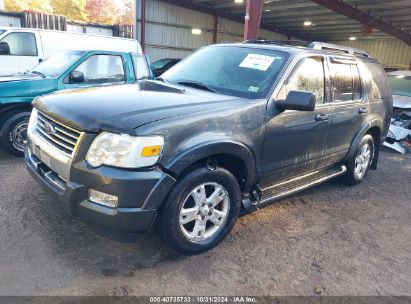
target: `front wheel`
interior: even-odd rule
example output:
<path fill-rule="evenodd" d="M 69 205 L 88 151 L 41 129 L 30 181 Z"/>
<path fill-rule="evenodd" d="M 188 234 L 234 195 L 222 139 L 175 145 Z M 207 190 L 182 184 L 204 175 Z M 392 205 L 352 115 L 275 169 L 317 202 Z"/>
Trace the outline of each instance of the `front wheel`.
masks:
<path fill-rule="evenodd" d="M 226 237 L 233 227 L 239 214 L 241 201 L 241 192 L 237 181 L 233 175 L 228 171 L 222 168 L 217 168 L 213 171 L 206 168 L 200 168 L 190 173 L 183 178 L 171 192 L 161 211 L 160 218 L 161 231 L 164 240 L 168 246 L 178 253 L 186 255 L 197 254 L 208 250 L 216 246 Z"/>
<path fill-rule="evenodd" d="M 346 182 L 350 185 L 356 185 L 362 182 L 367 174 L 369 170 L 371 164 L 373 160 L 375 149 L 374 141 L 372 136 L 366 133 L 361 140 L 352 158 L 347 165 L 347 172 L 344 177 Z"/>
<path fill-rule="evenodd" d="M 20 157 L 24 155 L 24 149 L 27 139 L 27 132 L 28 124 L 30 116 L 30 112 L 21 112 L 12 114 L 7 118 L 1 130 L 1 141 L 3 146 L 7 152 L 16 156 Z"/>

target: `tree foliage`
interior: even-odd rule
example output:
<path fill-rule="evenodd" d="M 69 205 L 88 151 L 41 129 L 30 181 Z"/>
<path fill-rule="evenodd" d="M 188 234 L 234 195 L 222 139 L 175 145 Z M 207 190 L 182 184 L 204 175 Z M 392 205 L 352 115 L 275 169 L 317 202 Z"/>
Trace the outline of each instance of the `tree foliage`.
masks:
<path fill-rule="evenodd" d="M 118 10 L 118 18 L 117 23 L 133 25 L 134 23 L 134 0 L 124 0 L 124 7 Z"/>
<path fill-rule="evenodd" d="M 84 21 L 88 20 L 85 11 L 86 0 L 50 0 L 53 8 L 53 13 L 55 14 L 67 16 L 66 17 L 71 20 Z"/>
<path fill-rule="evenodd" d="M 88 20 L 94 22 L 106 24 L 112 24 L 116 23 L 117 19 L 117 7 L 113 0 L 87 0 L 86 3 L 85 9 L 88 16 Z"/>
<path fill-rule="evenodd" d="M 4 0 L 5 11 L 13 11 L 17 12 L 25 10 L 29 10 L 66 16 L 68 19 L 78 21 L 85 21 L 97 23 L 110 24 L 122 23 L 123 24 L 133 24 L 134 14 L 134 0 L 123 0 L 124 5 L 117 7 L 115 0 Z"/>
<path fill-rule="evenodd" d="M 6 12 L 7 11 L 15 11 L 30 10 L 47 13 L 52 13 L 53 9 L 51 5 L 49 0 L 4 0 L 4 4 Z"/>

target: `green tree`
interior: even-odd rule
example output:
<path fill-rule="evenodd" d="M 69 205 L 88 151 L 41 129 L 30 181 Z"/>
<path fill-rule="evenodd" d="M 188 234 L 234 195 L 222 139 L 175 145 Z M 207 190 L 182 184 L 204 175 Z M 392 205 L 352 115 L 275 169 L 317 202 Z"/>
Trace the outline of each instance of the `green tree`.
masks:
<path fill-rule="evenodd" d="M 32 0 L 30 1 L 29 2 L 29 9 L 35 11 L 46 13 L 53 13 L 53 9 L 51 5 L 49 0 Z"/>
<path fill-rule="evenodd" d="M 4 0 L 5 10 L 8 11 L 15 11 L 17 12 L 25 10 L 31 10 L 46 13 L 52 13 L 53 9 L 51 5 L 49 0 Z"/>
<path fill-rule="evenodd" d="M 29 9 L 29 1 L 27 0 L 4 0 L 4 6 L 6 11 L 14 11 L 16 12 Z"/>
<path fill-rule="evenodd" d="M 88 16 L 88 21 L 99 23 L 108 24 L 115 24 L 118 18 L 117 13 L 117 7 L 113 0 L 87 0 L 86 3 L 85 9 Z"/>
<path fill-rule="evenodd" d="M 85 10 L 86 0 L 51 0 L 51 5 L 53 9 L 53 13 L 55 14 L 67 16 L 66 17 L 71 20 L 81 21 L 85 21 L 87 20 Z"/>

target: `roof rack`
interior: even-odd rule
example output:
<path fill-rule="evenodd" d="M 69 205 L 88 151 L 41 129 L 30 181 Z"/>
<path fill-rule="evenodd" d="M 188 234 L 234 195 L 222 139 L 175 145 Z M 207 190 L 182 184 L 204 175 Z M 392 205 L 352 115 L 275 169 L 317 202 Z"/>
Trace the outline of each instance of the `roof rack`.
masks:
<path fill-rule="evenodd" d="M 313 49 L 320 50 L 328 50 L 332 51 L 341 52 L 349 54 L 358 55 L 367 57 L 371 57 L 370 54 L 362 50 L 334 44 L 321 42 L 316 42 L 316 41 L 311 43 L 308 47 Z"/>
<path fill-rule="evenodd" d="M 284 45 L 303 46 L 307 46 L 307 42 L 306 41 L 298 40 L 269 40 L 261 39 L 257 39 L 255 40 L 247 40 L 242 43 L 247 44 L 247 43 L 254 44 L 271 44 Z"/>

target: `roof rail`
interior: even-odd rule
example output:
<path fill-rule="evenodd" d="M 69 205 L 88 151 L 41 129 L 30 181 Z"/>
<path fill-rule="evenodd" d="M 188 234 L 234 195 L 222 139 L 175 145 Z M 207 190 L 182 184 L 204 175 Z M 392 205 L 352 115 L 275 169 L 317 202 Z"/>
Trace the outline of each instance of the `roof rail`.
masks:
<path fill-rule="evenodd" d="M 343 52 L 349 54 L 358 55 L 367 57 L 371 57 L 370 54 L 365 51 L 358 49 L 339 45 L 335 44 L 320 42 L 316 42 L 316 41 L 311 43 L 308 47 L 313 49 L 320 50 L 327 50 L 339 52 Z"/>
<path fill-rule="evenodd" d="M 247 40 L 242 43 L 247 44 L 247 43 L 254 44 L 268 44 L 287 45 L 291 45 L 306 46 L 307 44 L 307 42 L 306 41 L 298 40 L 269 40 L 261 39 L 258 39 L 254 40 Z"/>

